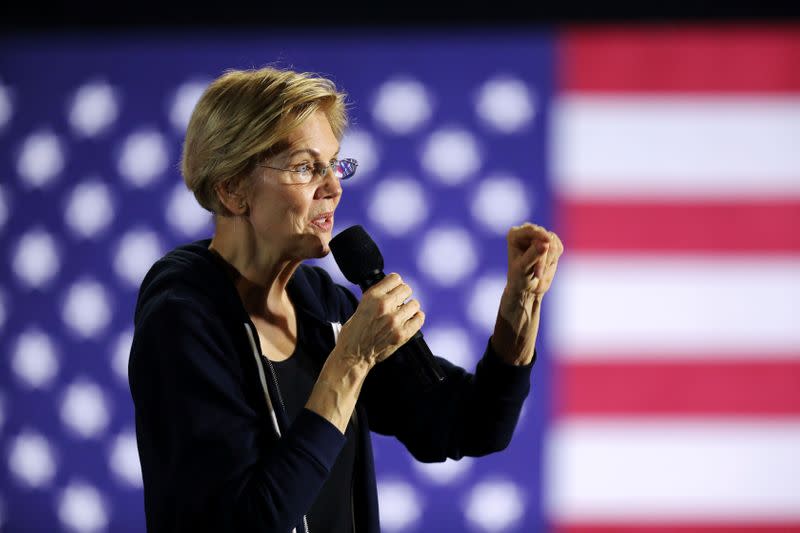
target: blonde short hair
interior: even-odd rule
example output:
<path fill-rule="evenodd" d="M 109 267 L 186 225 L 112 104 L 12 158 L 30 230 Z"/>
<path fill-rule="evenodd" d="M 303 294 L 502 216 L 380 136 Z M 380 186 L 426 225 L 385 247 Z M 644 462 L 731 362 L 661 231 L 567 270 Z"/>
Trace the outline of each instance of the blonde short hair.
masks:
<path fill-rule="evenodd" d="M 234 191 L 243 183 L 256 164 L 284 141 L 288 134 L 316 111 L 321 110 L 325 113 L 336 138 L 340 141 L 347 123 L 345 93 L 338 91 L 331 80 L 311 74 L 267 67 L 253 70 L 228 70 L 210 84 L 197 103 L 188 125 L 183 148 L 181 170 L 186 185 L 194 194 L 201 206 L 215 214 L 231 215 L 220 201 L 215 190 L 220 183 L 228 190 Z"/>

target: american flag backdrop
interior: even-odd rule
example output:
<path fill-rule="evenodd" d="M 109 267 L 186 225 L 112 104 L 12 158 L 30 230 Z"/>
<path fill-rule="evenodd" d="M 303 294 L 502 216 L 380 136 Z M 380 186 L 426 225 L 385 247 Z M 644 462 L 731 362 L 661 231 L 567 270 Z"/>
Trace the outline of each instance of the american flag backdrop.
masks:
<path fill-rule="evenodd" d="M 506 273 L 505 231 L 526 219 L 557 231 L 566 246 L 554 285 L 545 299 L 532 391 L 509 449 L 484 458 L 420 465 L 392 438 L 373 436 L 383 531 L 392 532 L 685 531 L 800 531 L 800 27 L 596 27 L 529 30 L 357 32 L 334 38 L 321 31 L 74 35 L 5 38 L 0 49 L 0 525 L 5 532 L 144 532 L 143 497 L 127 372 L 136 291 L 150 264 L 175 245 L 211 236 L 210 216 L 197 205 L 178 173 L 181 143 L 191 110 L 207 83 L 227 69 L 273 65 L 326 74 L 350 95 L 351 124 L 340 153 L 360 161 L 358 174 L 345 184 L 335 230 L 362 223 L 382 249 L 388 267 L 409 281 L 427 314 L 425 335 L 434 352 L 472 370 L 492 329 Z M 319 261 L 340 282 L 347 285 L 330 257 Z"/>

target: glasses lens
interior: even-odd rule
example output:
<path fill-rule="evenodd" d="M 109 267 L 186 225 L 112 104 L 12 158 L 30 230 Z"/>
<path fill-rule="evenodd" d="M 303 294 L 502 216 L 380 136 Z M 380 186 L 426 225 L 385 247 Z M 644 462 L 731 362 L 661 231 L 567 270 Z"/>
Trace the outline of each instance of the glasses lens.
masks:
<path fill-rule="evenodd" d="M 354 159 L 343 159 L 345 160 L 340 160 L 336 166 L 336 174 L 339 179 L 346 179 L 351 177 L 355 173 L 357 166 L 357 161 Z"/>

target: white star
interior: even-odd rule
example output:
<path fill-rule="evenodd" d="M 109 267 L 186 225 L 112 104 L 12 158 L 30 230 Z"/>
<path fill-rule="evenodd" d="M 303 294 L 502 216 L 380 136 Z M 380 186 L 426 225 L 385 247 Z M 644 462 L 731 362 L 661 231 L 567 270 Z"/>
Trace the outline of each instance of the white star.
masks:
<path fill-rule="evenodd" d="M 118 171 L 129 183 L 136 187 L 144 187 L 151 184 L 166 170 L 169 159 L 166 140 L 160 132 L 147 130 L 133 133 L 126 138 L 118 164 Z"/>
<path fill-rule="evenodd" d="M 502 480 L 480 482 L 470 491 L 464 502 L 464 510 L 467 520 L 482 530 L 492 533 L 506 530 L 516 524 L 523 515 L 525 507 L 524 496 L 519 487 L 510 481 Z"/>
<path fill-rule="evenodd" d="M 375 186 L 372 192 L 372 197 L 367 210 L 367 215 L 385 231 L 392 236 L 400 236 L 406 234 L 421 224 L 428 215 L 428 204 L 424 191 L 419 182 L 411 178 L 402 176 L 390 176 Z"/>
<path fill-rule="evenodd" d="M 62 320 L 76 333 L 85 338 L 95 337 L 107 326 L 111 318 L 111 309 L 110 298 L 105 287 L 98 282 L 87 279 L 73 283 L 67 293 L 62 310 Z"/>
<path fill-rule="evenodd" d="M 69 122 L 78 133 L 86 137 L 94 137 L 109 127 L 116 119 L 118 115 L 118 98 L 114 89 L 107 83 L 103 81 L 93 81 L 82 85 L 75 93 L 69 113 Z"/>
<path fill-rule="evenodd" d="M 471 206 L 471 212 L 474 218 L 496 234 L 505 235 L 512 226 L 523 223 L 530 213 L 527 197 L 527 192 L 520 180 L 512 176 L 504 175 L 493 175 L 481 182 L 476 189 Z"/>
<path fill-rule="evenodd" d="M 9 202 L 4 188 L 0 185 L 0 229 L 1 231 L 9 217 Z"/>
<path fill-rule="evenodd" d="M 91 179 L 76 186 L 70 195 L 65 212 L 65 220 L 68 227 L 80 237 L 90 238 L 95 236 L 110 224 L 114 216 L 114 207 L 109 187 L 96 179 Z"/>
<path fill-rule="evenodd" d="M 535 97 L 520 79 L 509 77 L 497 77 L 486 82 L 479 91 L 476 103 L 476 110 L 479 117 L 490 126 L 502 133 L 514 133 L 530 123 L 535 113 L 534 101 Z"/>
<path fill-rule="evenodd" d="M 30 134 L 24 142 L 17 164 L 17 171 L 24 183 L 31 187 L 36 188 L 44 187 L 52 182 L 62 170 L 64 166 L 64 149 L 60 140 L 55 134 L 46 131 Z"/>
<path fill-rule="evenodd" d="M 463 478 L 473 465 L 473 459 L 466 456 L 457 461 L 448 458 L 446 461 L 435 463 L 422 463 L 418 461 L 412 461 L 413 467 L 428 480 L 433 483 L 439 485 L 449 485 Z"/>
<path fill-rule="evenodd" d="M 6 86 L 0 83 L 0 130 L 3 129 L 10 120 L 13 113 L 12 95 L 10 89 Z"/>
<path fill-rule="evenodd" d="M 135 434 L 131 430 L 117 435 L 111 448 L 109 460 L 111 469 L 120 481 L 129 486 L 136 488 L 141 488 L 143 483 L 136 438 Z"/>
<path fill-rule="evenodd" d="M 170 121 L 175 129 L 181 133 L 185 132 L 196 104 L 199 100 L 209 84 L 207 80 L 186 81 L 178 87 L 173 97 L 169 113 Z"/>
<path fill-rule="evenodd" d="M 9 457 L 9 469 L 14 476 L 27 487 L 38 488 L 49 485 L 56 473 L 56 461 L 49 442 L 42 435 L 24 429 L 11 443 Z"/>
<path fill-rule="evenodd" d="M 386 480 L 378 482 L 377 488 L 380 511 L 380 523 L 382 531 L 392 532 L 399 531 L 409 528 L 420 518 L 422 512 L 420 499 L 413 486 L 406 482 L 397 480 Z"/>
<path fill-rule="evenodd" d="M 12 266 L 14 273 L 25 285 L 35 288 L 44 287 L 57 273 L 60 267 L 60 261 L 55 241 L 49 233 L 40 229 L 32 229 L 23 235 L 18 242 L 15 251 Z"/>
<path fill-rule="evenodd" d="M 23 384 L 32 388 L 42 388 L 51 384 L 59 369 L 59 364 L 55 351 L 55 347 L 49 336 L 37 328 L 30 328 L 19 335 L 12 357 L 11 366 L 14 373 Z"/>
<path fill-rule="evenodd" d="M 129 329 L 120 334 L 117 339 L 112 350 L 112 358 L 111 365 L 115 373 L 127 387 L 128 381 L 128 365 L 133 338 L 133 331 Z"/>
<path fill-rule="evenodd" d="M 62 524 L 71 530 L 81 533 L 92 533 L 105 529 L 108 523 L 108 505 L 103 497 L 96 488 L 82 481 L 72 481 L 60 494 L 58 506 L 58 517 Z"/>
<path fill-rule="evenodd" d="M 348 186 L 359 183 L 377 167 L 379 159 L 377 145 L 371 134 L 364 130 L 354 128 L 347 131 L 342 141 L 340 152 L 342 158 L 347 157 L 357 159 L 358 165 L 356 173 L 344 183 Z"/>
<path fill-rule="evenodd" d="M 443 287 L 451 287 L 459 283 L 477 267 L 477 256 L 471 236 L 464 229 L 453 227 L 442 227 L 430 230 L 423 238 L 417 260 L 418 268 L 429 277 Z"/>
<path fill-rule="evenodd" d="M 378 88 L 373 108 L 373 115 L 376 121 L 390 131 L 397 134 L 409 134 L 424 124 L 430 117 L 432 113 L 431 99 L 424 85 L 416 80 L 405 78 L 397 78 L 386 82 Z"/>
<path fill-rule="evenodd" d="M 107 426 L 110 418 L 106 404 L 106 400 L 100 386 L 82 379 L 71 384 L 64 394 L 60 412 L 62 422 L 79 436 L 85 438 L 97 437 Z"/>
<path fill-rule="evenodd" d="M 163 253 L 159 237 L 155 232 L 148 230 L 132 230 L 122 236 L 118 244 L 113 263 L 115 271 L 120 278 L 133 288 L 138 288 L 147 272 Z"/>
<path fill-rule="evenodd" d="M 475 361 L 474 353 L 468 333 L 462 328 L 458 326 L 453 325 L 449 326 L 435 326 L 425 328 L 424 337 L 433 354 L 442 357 L 459 366 L 471 371 L 474 369 Z"/>
<path fill-rule="evenodd" d="M 431 174 L 433 178 L 446 185 L 458 185 L 463 183 L 475 174 L 482 164 L 477 143 L 474 137 L 470 132 L 460 129 L 445 129 L 434 132 L 429 138 L 424 146 L 421 158 L 423 167 Z"/>
<path fill-rule="evenodd" d="M 194 195 L 183 183 L 180 183 L 173 188 L 170 196 L 166 212 L 166 218 L 168 223 L 176 230 L 183 235 L 191 238 L 212 232 L 213 227 L 212 220 L 212 215 L 199 204 Z"/>
<path fill-rule="evenodd" d="M 472 322 L 481 327 L 485 332 L 490 333 L 493 331 L 497 315 L 497 311 L 506 282 L 506 276 L 501 274 L 494 274 L 481 277 L 474 284 L 468 305 L 467 313 Z"/>

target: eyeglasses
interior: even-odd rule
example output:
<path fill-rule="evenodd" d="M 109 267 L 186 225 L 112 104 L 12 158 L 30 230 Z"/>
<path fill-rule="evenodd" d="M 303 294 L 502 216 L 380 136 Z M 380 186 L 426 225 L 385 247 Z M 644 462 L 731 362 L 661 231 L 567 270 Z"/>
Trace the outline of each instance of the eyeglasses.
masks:
<path fill-rule="evenodd" d="M 311 182 L 315 176 L 324 177 L 327 173 L 329 169 L 332 169 L 335 177 L 340 180 L 344 180 L 353 176 L 357 168 L 358 164 L 357 160 L 350 158 L 334 160 L 327 165 L 319 162 L 312 163 L 305 163 L 298 165 L 294 168 L 281 168 L 260 164 L 256 166 L 289 172 L 294 174 L 293 183 L 301 183 L 306 184 Z"/>

